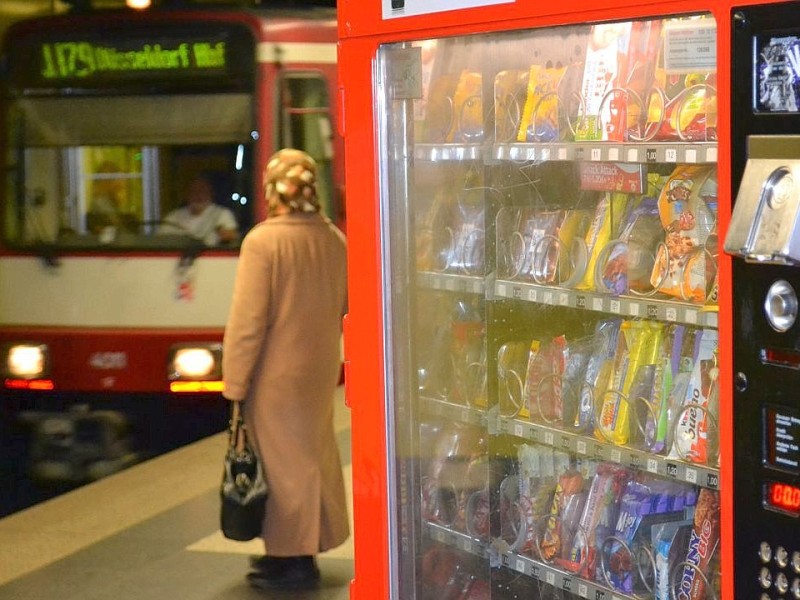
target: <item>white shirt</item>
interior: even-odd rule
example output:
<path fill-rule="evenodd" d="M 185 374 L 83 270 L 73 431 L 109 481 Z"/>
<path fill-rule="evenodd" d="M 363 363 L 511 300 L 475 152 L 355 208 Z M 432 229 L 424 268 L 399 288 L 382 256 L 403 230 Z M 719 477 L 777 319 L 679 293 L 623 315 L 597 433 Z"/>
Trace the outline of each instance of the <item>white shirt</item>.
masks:
<path fill-rule="evenodd" d="M 202 212 L 196 215 L 191 213 L 188 207 L 182 207 L 169 213 L 159 228 L 159 233 L 184 233 L 204 242 L 207 246 L 214 246 L 220 244 L 217 229 L 221 229 L 237 231 L 239 227 L 231 210 L 215 204 L 209 204 Z"/>

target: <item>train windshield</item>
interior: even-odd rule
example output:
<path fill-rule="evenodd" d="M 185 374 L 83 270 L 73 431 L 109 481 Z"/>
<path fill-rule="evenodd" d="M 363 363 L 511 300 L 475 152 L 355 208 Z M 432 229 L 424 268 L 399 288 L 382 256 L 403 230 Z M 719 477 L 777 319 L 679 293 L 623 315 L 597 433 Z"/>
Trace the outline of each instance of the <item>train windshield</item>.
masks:
<path fill-rule="evenodd" d="M 7 114 L 6 176 L 4 238 L 11 247 L 53 246 L 57 248 L 162 249 L 198 247 L 234 248 L 253 223 L 252 159 L 254 139 L 252 96 L 244 93 L 198 95 L 17 97 Z"/>

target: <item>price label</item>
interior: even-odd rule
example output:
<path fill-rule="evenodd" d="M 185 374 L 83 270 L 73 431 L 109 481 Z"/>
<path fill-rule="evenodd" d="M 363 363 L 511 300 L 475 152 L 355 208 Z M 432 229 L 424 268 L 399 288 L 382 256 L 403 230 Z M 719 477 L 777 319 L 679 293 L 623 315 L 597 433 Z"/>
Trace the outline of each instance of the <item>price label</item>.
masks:
<path fill-rule="evenodd" d="M 621 302 L 618 300 L 611 300 L 610 302 L 610 306 L 609 310 L 613 313 L 618 314 L 621 312 Z"/>
<path fill-rule="evenodd" d="M 687 468 L 686 471 L 685 476 L 685 480 L 688 482 L 695 484 L 697 483 L 697 469 Z"/>
<path fill-rule="evenodd" d="M 665 312 L 665 317 L 667 321 L 676 322 L 678 317 L 677 310 L 675 307 L 668 307 Z"/>
<path fill-rule="evenodd" d="M 592 309 L 596 311 L 602 311 L 603 309 L 603 299 L 598 297 L 596 297 L 592 299 Z"/>
<path fill-rule="evenodd" d="M 602 152 L 601 148 L 597 147 L 595 147 L 591 149 L 590 154 L 590 160 L 594 161 L 598 161 L 602 160 Z"/>
<path fill-rule="evenodd" d="M 519 559 L 516 559 L 515 567 L 517 571 L 524 574 L 525 572 L 525 562 L 521 559 L 517 558 Z"/>
<path fill-rule="evenodd" d="M 718 489 L 719 485 L 719 478 L 718 474 L 714 473 L 707 473 L 707 487 L 714 489 Z"/>
<path fill-rule="evenodd" d="M 454 280 L 450 279 L 446 279 L 445 282 L 445 289 L 449 291 L 454 291 L 456 288 L 456 283 Z"/>
<path fill-rule="evenodd" d="M 515 286 L 514 285 L 512 292 L 512 294 L 513 298 L 520 299 L 523 297 L 522 288 Z"/>
<path fill-rule="evenodd" d="M 621 457 L 621 453 L 619 450 L 615 449 L 611 449 L 610 454 L 610 460 L 614 462 L 621 463 L 622 458 Z"/>
<path fill-rule="evenodd" d="M 633 302 L 629 304 L 628 311 L 629 315 L 634 317 L 638 317 L 640 313 L 640 306 L 637 302 Z"/>
<path fill-rule="evenodd" d="M 677 478 L 678 476 L 678 466 L 675 464 L 671 463 L 667 463 L 665 467 L 665 472 L 666 470 L 667 475 L 673 478 Z"/>
<path fill-rule="evenodd" d="M 685 314 L 685 321 L 690 324 L 697 324 L 697 318 L 698 314 L 696 310 L 690 309 L 686 309 Z"/>
<path fill-rule="evenodd" d="M 629 148 L 627 154 L 627 162 L 636 163 L 634 162 L 639 162 L 639 154 L 638 149 L 634 148 Z"/>
<path fill-rule="evenodd" d="M 581 440 L 577 440 L 576 445 L 576 452 L 583 455 L 587 454 L 587 446 L 585 441 Z"/>
<path fill-rule="evenodd" d="M 567 158 L 567 149 L 566 147 L 562 147 L 558 149 L 558 159 L 561 160 L 566 160 Z"/>
<path fill-rule="evenodd" d="M 561 292 L 559 296 L 559 305 L 563 307 L 568 307 L 569 305 L 569 293 L 565 292 Z"/>
<path fill-rule="evenodd" d="M 546 583 L 550 585 L 555 585 L 555 573 L 549 570 L 546 574 Z"/>
<path fill-rule="evenodd" d="M 583 583 L 579 583 L 578 586 L 578 595 L 582 598 L 588 598 L 588 587 L 587 585 Z"/>
<path fill-rule="evenodd" d="M 652 458 L 648 458 L 647 463 L 647 471 L 651 473 L 656 474 L 658 473 L 658 462 L 656 459 Z"/>
<path fill-rule="evenodd" d="M 550 159 L 551 151 L 550 153 L 550 148 L 543 148 L 541 152 L 541 157 L 542 161 L 549 161 Z"/>
<path fill-rule="evenodd" d="M 514 435 L 518 437 L 522 437 L 523 435 L 523 427 L 521 423 L 515 423 L 514 426 Z"/>
<path fill-rule="evenodd" d="M 506 289 L 507 289 L 505 284 L 498 283 L 496 287 L 496 294 L 501 297 L 505 297 L 506 295 Z"/>
<path fill-rule="evenodd" d="M 554 436 L 553 432 L 548 431 L 544 431 L 544 443 L 548 445 L 554 445 Z"/>
<path fill-rule="evenodd" d="M 538 290 L 534 288 L 535 289 L 529 289 L 528 294 L 528 300 L 532 302 L 536 302 L 538 297 Z"/>
<path fill-rule="evenodd" d="M 708 148 L 706 152 L 706 162 L 713 163 L 717 162 L 718 158 L 718 153 L 717 148 Z"/>
<path fill-rule="evenodd" d="M 677 150 L 674 148 L 667 148 L 665 152 L 665 161 L 673 163 L 677 162 Z"/>
<path fill-rule="evenodd" d="M 543 302 L 550 305 L 554 304 L 554 296 L 552 291 L 548 291 L 543 293 Z"/>
<path fill-rule="evenodd" d="M 609 148 L 608 151 L 608 160 L 614 162 L 620 161 L 619 160 L 619 148 L 614 147 L 616 148 Z"/>
<path fill-rule="evenodd" d="M 685 151 L 685 162 L 690 163 L 697 163 L 697 149 L 690 148 Z"/>

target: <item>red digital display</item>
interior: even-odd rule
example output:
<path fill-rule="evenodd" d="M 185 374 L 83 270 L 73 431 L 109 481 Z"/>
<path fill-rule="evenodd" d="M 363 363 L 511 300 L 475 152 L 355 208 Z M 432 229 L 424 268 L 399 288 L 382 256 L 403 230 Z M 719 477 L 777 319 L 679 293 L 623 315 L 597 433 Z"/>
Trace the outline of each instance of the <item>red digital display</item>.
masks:
<path fill-rule="evenodd" d="M 771 508 L 797 516 L 800 516 L 800 487 L 793 486 L 788 484 L 776 482 L 768 482 L 766 486 L 765 502 L 768 508 Z"/>

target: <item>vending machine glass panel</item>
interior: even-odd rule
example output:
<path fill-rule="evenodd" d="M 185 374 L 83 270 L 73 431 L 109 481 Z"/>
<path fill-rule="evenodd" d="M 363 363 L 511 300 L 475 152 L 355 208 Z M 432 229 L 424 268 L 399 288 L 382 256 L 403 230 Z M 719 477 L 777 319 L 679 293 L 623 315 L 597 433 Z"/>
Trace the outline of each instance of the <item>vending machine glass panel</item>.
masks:
<path fill-rule="evenodd" d="M 719 387 L 717 281 L 717 174 L 716 21 L 708 14 L 656 18 L 415 40 L 381 45 L 376 65 L 378 132 L 390 445 L 392 588 L 396 598 L 477 600 L 487 598 L 716 598 L 719 594 Z M 796 511 L 794 490 L 772 486 L 764 492 L 784 512 Z M 778 411 L 775 423 L 791 415 Z"/>

